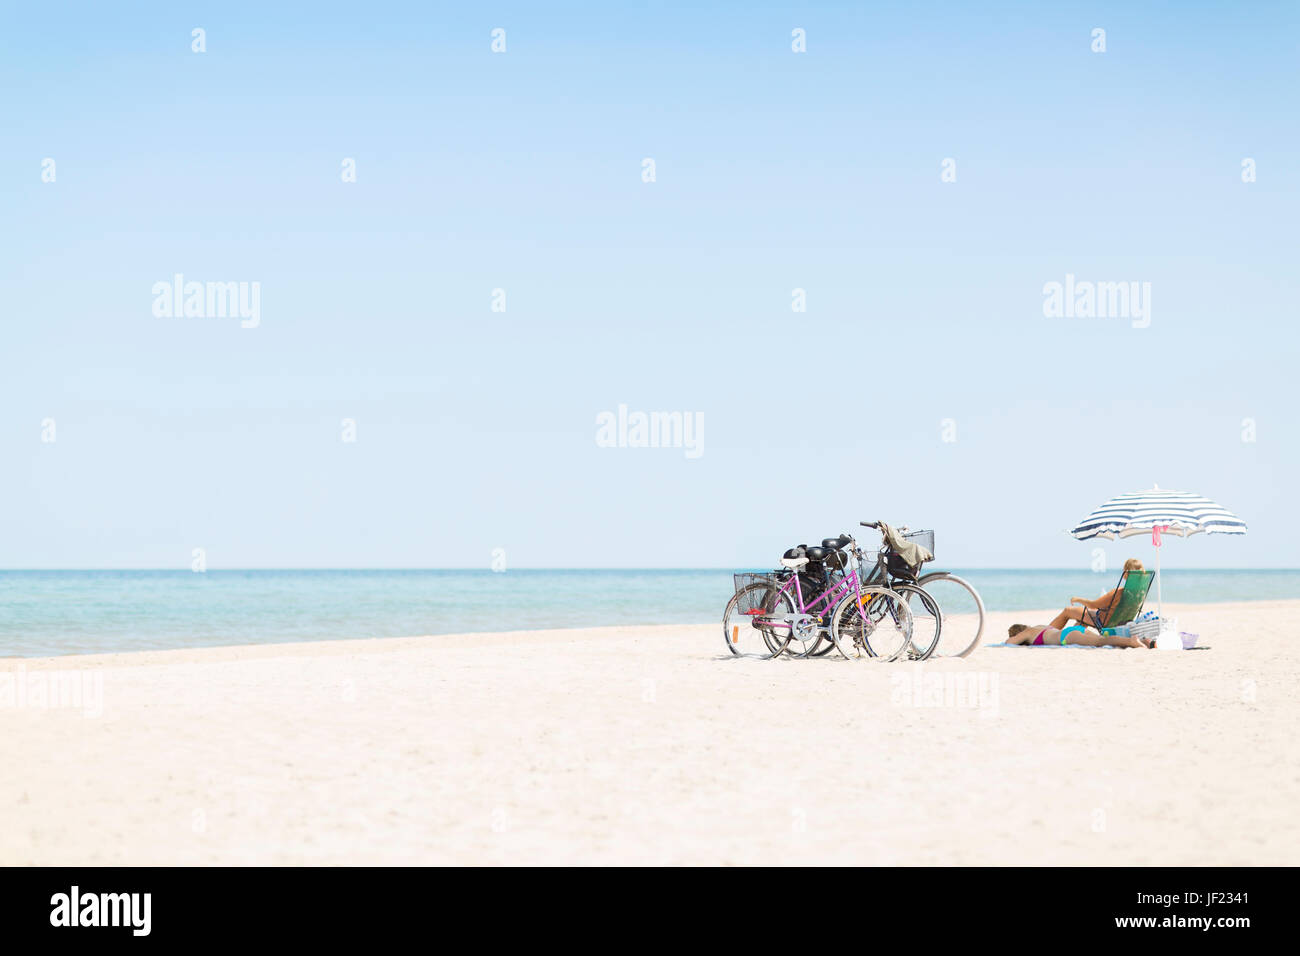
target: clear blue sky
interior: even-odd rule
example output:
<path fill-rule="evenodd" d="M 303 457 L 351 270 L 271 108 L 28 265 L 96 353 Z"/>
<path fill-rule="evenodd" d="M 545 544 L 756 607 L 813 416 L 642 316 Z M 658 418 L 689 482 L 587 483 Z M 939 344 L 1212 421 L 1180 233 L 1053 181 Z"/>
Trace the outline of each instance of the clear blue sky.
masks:
<path fill-rule="evenodd" d="M 210 567 L 485 567 L 498 546 L 513 566 L 752 566 L 867 517 L 936 528 L 941 565 L 1086 566 L 1090 549 L 1062 532 L 1108 496 L 1159 485 L 1208 494 L 1251 523 L 1247 538 L 1172 541 L 1166 566 L 1296 566 L 1298 223 L 1300 216 L 1300 6 L 1294 3 L 880 4 L 423 4 L 96 4 L 6 4 L 0 28 L 0 290 L 3 294 L 0 364 L 0 567 L 188 567 L 192 547 L 206 548 Z M 153 316 L 151 286 L 179 272 L 192 280 L 261 282 L 261 325 Z M 1065 278 L 1152 283 L 1151 323 L 1044 317 L 1042 286 Z M 702 413 L 704 452 L 596 447 L 595 416 L 618 407 Z M 808 312 L 791 312 L 791 289 L 807 289 Z M 340 441 L 340 419 L 357 420 L 357 442 Z M 494 27 L 507 29 L 507 53 L 490 52 Z M 191 53 L 192 28 L 206 29 L 207 53 Z M 343 158 L 356 158 L 357 183 L 340 181 Z M 807 53 L 790 51 L 793 28 L 807 30 Z M 492 289 L 506 289 L 507 312 L 490 311 Z M 1106 53 L 1090 50 L 1092 28 L 1106 29 Z M 657 182 L 641 182 L 642 158 L 656 160 Z M 957 160 L 957 182 L 939 181 L 946 157 Z M 1258 181 L 1241 182 L 1243 158 L 1256 160 Z M 56 160 L 56 182 L 41 182 L 42 159 Z M 45 418 L 56 420 L 57 442 L 40 441 Z M 956 442 L 941 441 L 941 420 L 955 420 Z M 1256 421 L 1257 441 L 1241 441 L 1244 418 Z M 1110 551 L 1149 554 L 1140 541 Z"/>

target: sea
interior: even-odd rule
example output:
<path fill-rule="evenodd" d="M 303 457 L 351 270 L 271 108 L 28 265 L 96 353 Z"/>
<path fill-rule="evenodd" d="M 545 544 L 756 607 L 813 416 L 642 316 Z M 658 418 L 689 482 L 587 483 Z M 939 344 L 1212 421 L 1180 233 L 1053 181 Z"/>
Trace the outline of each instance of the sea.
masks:
<path fill-rule="evenodd" d="M 487 570 L 183 570 L 0 570 L 0 657 L 29 657 L 158 649 L 464 633 L 468 642 L 476 632 L 639 624 L 692 624 L 719 621 L 734 588 L 731 570 L 510 570 L 499 573 Z M 949 569 L 974 584 L 990 612 L 1064 607 L 1072 596 L 1094 596 L 1115 585 L 1119 574 L 1073 570 Z M 1163 599 L 1184 604 L 1276 599 L 1300 599 L 1300 570 L 1176 570 L 1162 572 Z"/>

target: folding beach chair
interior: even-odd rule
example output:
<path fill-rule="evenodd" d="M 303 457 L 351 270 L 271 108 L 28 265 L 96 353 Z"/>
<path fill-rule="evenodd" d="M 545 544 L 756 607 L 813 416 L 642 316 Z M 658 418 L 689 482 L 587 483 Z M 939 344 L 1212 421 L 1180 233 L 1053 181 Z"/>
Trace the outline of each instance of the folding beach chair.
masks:
<path fill-rule="evenodd" d="M 1096 609 L 1089 614 L 1085 614 L 1086 623 L 1099 629 L 1104 633 L 1133 621 L 1141 611 L 1155 576 L 1155 571 L 1128 571 L 1122 577 L 1123 589 L 1114 595 L 1110 603 L 1105 607 Z"/>

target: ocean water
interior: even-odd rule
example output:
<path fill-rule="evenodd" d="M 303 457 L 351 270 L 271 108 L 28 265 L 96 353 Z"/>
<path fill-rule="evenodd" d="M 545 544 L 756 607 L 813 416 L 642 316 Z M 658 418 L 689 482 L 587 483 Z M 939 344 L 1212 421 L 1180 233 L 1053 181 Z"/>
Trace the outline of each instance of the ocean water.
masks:
<path fill-rule="evenodd" d="M 512 570 L 502 573 L 473 570 L 211 570 L 205 573 L 161 571 L 0 571 L 0 658 L 167 648 L 629 624 L 705 623 L 719 620 L 733 589 L 730 570 Z M 978 588 L 988 609 L 998 611 L 1061 607 L 1074 595 L 1093 596 L 1113 586 L 1119 574 L 1057 570 L 955 570 Z M 1164 572 L 1164 598 L 1180 602 L 1216 602 L 1300 597 L 1300 570 L 1189 570 Z"/>

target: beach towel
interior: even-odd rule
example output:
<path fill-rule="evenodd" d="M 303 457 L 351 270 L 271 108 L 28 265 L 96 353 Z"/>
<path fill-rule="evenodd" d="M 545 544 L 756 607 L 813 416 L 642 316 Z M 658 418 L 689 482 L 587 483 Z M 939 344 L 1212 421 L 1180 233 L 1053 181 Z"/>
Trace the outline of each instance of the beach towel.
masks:
<path fill-rule="evenodd" d="M 987 648 L 999 647 L 1008 648 L 1031 648 L 1035 649 L 1052 648 L 1071 648 L 1087 650 L 1096 650 L 1103 649 L 1124 650 L 1128 648 L 1106 645 L 1098 646 L 1074 644 L 1061 645 L 1056 643 L 1045 643 L 1041 645 L 1025 644 L 1010 644 L 1002 641 L 1001 643 L 981 645 Z"/>
<path fill-rule="evenodd" d="M 1009 644 L 1005 642 L 980 645 L 985 648 L 1026 648 L 1041 649 L 1045 648 L 1095 650 L 1109 649 L 1114 650 L 1130 650 L 1135 649 L 1109 645 L 1095 646 L 1090 645 L 1068 644 L 1064 645 L 1054 644 L 1033 645 L 1029 644 Z M 1187 635 L 1191 640 L 1191 647 L 1187 640 L 1183 640 L 1184 650 L 1208 650 L 1208 647 L 1195 646 L 1199 635 Z"/>

